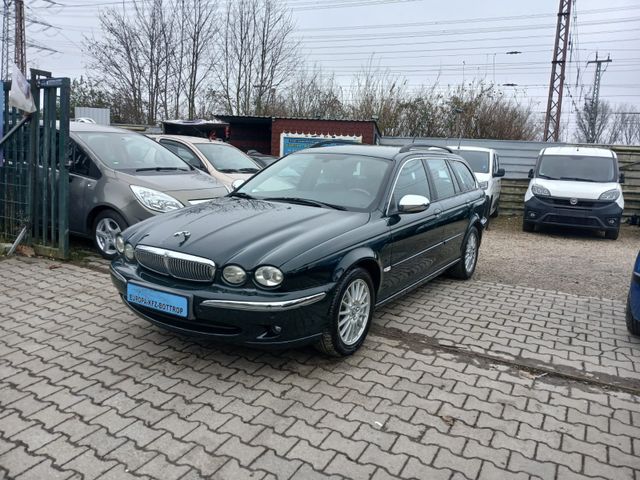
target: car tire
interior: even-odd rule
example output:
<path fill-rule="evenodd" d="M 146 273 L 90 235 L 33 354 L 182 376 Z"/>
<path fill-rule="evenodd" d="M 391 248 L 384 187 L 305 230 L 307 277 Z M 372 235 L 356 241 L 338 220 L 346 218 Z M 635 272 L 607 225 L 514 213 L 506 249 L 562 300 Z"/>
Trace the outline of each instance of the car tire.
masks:
<path fill-rule="evenodd" d="M 490 214 L 490 217 L 493 218 L 497 218 L 499 214 L 499 198 L 496 203 L 496 207 L 493 213 Z"/>
<path fill-rule="evenodd" d="M 471 227 L 465 238 L 463 245 L 462 252 L 460 260 L 450 271 L 451 276 L 455 278 L 465 280 L 469 279 L 473 276 L 477 264 L 480 241 L 479 233 L 476 227 Z"/>
<path fill-rule="evenodd" d="M 366 337 L 371 324 L 375 302 L 375 291 L 371 277 L 367 271 L 362 268 L 354 268 L 345 275 L 338 285 L 329 312 L 330 320 L 329 331 L 325 332 L 316 345 L 319 350 L 327 355 L 339 357 L 349 356 L 359 349 Z"/>
<path fill-rule="evenodd" d="M 605 238 L 611 240 L 617 240 L 619 236 L 619 228 L 615 230 L 606 230 L 605 233 Z"/>
<path fill-rule="evenodd" d="M 630 295 L 627 300 L 626 313 L 626 324 L 628 332 L 636 336 L 640 336 L 640 319 L 634 319 L 632 315 L 630 302 L 631 304 Z"/>
<path fill-rule="evenodd" d="M 522 230 L 525 232 L 534 232 L 535 230 L 535 224 L 529 221 L 525 220 L 523 220 Z"/>
<path fill-rule="evenodd" d="M 117 256 L 117 252 L 115 244 L 115 239 L 116 235 L 126 229 L 128 225 L 122 216 L 117 212 L 113 210 L 104 210 L 98 214 L 94 220 L 92 230 L 94 244 L 102 257 L 109 260 L 113 259 Z"/>

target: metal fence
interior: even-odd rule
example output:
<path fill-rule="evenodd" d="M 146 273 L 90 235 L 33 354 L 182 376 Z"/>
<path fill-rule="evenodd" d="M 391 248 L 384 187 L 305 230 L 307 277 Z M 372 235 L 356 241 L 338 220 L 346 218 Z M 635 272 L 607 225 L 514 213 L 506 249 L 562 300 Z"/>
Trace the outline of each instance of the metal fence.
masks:
<path fill-rule="evenodd" d="M 18 240 L 33 247 L 37 253 L 66 259 L 69 251 L 68 210 L 68 173 L 66 157 L 68 149 L 69 127 L 69 103 L 70 83 L 68 78 L 53 78 L 46 72 L 31 69 L 31 89 L 37 110 L 28 117 L 8 106 L 9 82 L 3 82 L 3 104 L 2 118 L 4 135 L 1 141 L 0 168 L 0 241 L 12 243 Z"/>

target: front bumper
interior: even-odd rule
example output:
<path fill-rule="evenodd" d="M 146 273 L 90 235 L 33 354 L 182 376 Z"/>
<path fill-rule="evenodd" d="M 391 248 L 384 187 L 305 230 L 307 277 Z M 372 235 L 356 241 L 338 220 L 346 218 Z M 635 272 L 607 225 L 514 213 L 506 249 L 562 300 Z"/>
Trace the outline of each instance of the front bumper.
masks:
<path fill-rule="evenodd" d="M 618 230 L 620 226 L 623 209 L 614 202 L 580 201 L 575 206 L 571 206 L 565 199 L 549 198 L 542 198 L 534 196 L 525 202 L 524 220 L 536 224 L 554 225 L 599 230 Z"/>
<path fill-rule="evenodd" d="M 118 258 L 111 265 L 111 278 L 123 302 L 137 315 L 154 324 L 179 333 L 200 336 L 237 344 L 289 347 L 312 343 L 328 330 L 328 313 L 335 284 L 294 292 L 288 292 L 245 290 L 217 285 L 200 285 L 189 282 L 184 282 L 152 273 Z M 188 317 L 182 318 L 136 304 L 127 301 L 127 284 L 130 280 L 144 287 L 188 297 L 189 303 Z"/>

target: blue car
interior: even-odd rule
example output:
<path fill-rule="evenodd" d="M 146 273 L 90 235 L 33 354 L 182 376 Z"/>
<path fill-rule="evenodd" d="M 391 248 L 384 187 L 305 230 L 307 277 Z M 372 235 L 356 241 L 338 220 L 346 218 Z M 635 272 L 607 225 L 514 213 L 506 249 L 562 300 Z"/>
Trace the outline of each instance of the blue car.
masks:
<path fill-rule="evenodd" d="M 631 282 L 626 311 L 626 320 L 628 331 L 635 335 L 640 335 L 640 251 L 637 257 Z"/>

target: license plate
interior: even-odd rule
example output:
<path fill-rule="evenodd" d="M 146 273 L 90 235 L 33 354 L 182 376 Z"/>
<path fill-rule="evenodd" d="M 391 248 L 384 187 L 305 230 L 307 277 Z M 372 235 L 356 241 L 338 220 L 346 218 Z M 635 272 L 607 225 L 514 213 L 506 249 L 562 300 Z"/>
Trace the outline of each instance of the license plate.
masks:
<path fill-rule="evenodd" d="M 129 283 L 127 286 L 127 298 L 128 302 L 173 315 L 184 317 L 188 317 L 188 299 L 185 297 L 156 290 Z"/>

